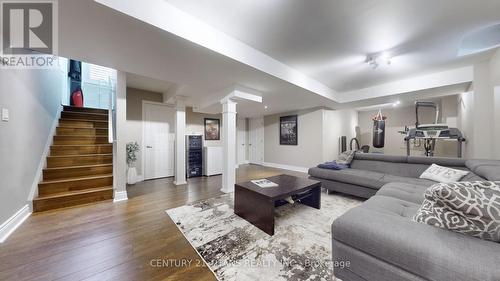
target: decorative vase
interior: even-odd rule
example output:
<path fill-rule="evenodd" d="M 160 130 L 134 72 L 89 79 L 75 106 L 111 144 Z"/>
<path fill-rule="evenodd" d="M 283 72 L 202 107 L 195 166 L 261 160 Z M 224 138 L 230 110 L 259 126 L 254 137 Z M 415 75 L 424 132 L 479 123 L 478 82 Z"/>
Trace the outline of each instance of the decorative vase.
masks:
<path fill-rule="evenodd" d="M 135 167 L 128 167 L 127 174 L 127 184 L 133 185 L 136 184 L 137 180 L 137 172 Z"/>

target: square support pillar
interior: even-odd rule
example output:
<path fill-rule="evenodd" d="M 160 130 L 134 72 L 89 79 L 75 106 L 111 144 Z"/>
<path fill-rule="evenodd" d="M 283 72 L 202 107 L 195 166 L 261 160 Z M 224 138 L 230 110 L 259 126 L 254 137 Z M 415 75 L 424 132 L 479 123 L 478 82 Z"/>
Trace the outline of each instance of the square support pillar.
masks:
<path fill-rule="evenodd" d="M 116 114 L 116 142 L 113 143 L 113 159 L 114 197 L 114 202 L 127 200 L 126 179 L 127 166 L 126 159 L 126 136 L 127 132 L 126 109 L 126 73 L 119 71 L 117 73 L 116 100 L 115 106 Z"/>
<path fill-rule="evenodd" d="M 187 184 L 186 177 L 186 154 L 185 141 L 186 119 L 186 110 L 185 101 L 184 97 L 177 97 L 176 100 L 175 126 L 175 176 L 174 185 L 182 185 Z"/>
<path fill-rule="evenodd" d="M 234 188 L 236 177 L 236 168 L 235 170 L 236 162 L 236 102 L 230 99 L 225 99 L 221 101 L 223 108 L 223 159 L 222 187 L 221 192 L 227 193 L 234 192 Z"/>

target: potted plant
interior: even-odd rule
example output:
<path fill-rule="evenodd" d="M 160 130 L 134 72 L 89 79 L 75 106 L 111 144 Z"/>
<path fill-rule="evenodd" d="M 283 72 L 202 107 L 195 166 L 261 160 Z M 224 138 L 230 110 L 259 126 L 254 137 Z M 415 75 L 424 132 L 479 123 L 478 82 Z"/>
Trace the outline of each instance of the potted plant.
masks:
<path fill-rule="evenodd" d="M 137 173 L 135 165 L 135 163 L 137 160 L 137 154 L 140 150 L 140 148 L 137 142 L 129 142 L 131 143 L 127 143 L 126 147 L 127 155 L 127 167 L 128 165 L 127 174 L 127 183 L 132 185 L 136 183 L 137 181 Z"/>

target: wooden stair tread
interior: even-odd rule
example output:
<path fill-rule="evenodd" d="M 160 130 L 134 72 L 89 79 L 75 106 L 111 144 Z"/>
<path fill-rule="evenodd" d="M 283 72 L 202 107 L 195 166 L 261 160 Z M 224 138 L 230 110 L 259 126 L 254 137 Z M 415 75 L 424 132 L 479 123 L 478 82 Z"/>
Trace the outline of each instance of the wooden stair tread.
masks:
<path fill-rule="evenodd" d="M 103 137 L 108 138 L 108 135 L 106 134 L 75 134 L 71 133 L 73 134 L 57 134 L 54 136 L 61 137 L 94 137 Z"/>
<path fill-rule="evenodd" d="M 80 190 L 62 192 L 53 194 L 47 195 L 38 196 L 38 197 L 33 200 L 36 201 L 51 199 L 60 198 L 71 196 L 74 195 L 81 195 L 95 193 L 95 192 L 108 191 L 113 190 L 113 186 L 108 186 L 104 187 L 101 187 L 91 188 Z"/>
<path fill-rule="evenodd" d="M 85 107 L 78 107 L 69 105 L 68 107 L 68 105 L 64 105 L 64 109 L 70 109 L 87 110 L 93 110 L 108 111 L 108 109 L 97 108 Z"/>
<path fill-rule="evenodd" d="M 112 166 L 113 164 L 109 163 L 111 164 L 100 164 L 88 165 L 76 166 L 64 167 L 46 168 L 43 170 L 56 170 L 73 169 L 84 168 L 99 167 Z"/>
<path fill-rule="evenodd" d="M 49 156 L 47 157 L 54 158 L 68 158 L 83 157 L 87 157 L 104 156 L 111 156 L 114 154 L 110 153 L 105 153 L 101 154 L 86 154 L 68 155 L 61 155 Z"/>
<path fill-rule="evenodd" d="M 68 121 L 85 122 L 95 122 L 108 123 L 108 120 L 98 120 L 84 119 L 80 119 L 66 118 L 62 118 L 59 120 Z M 60 127 L 65 127 L 63 126 L 62 126 Z"/>
<path fill-rule="evenodd" d="M 104 131 L 108 131 L 108 128 L 98 128 L 100 127 L 94 128 L 84 128 L 72 125 L 68 125 L 70 126 L 58 126 L 58 128 L 67 129 L 78 130 L 85 129 L 100 130 Z"/>
<path fill-rule="evenodd" d="M 114 144 L 110 143 L 106 143 L 108 144 L 85 144 L 81 145 L 65 144 L 54 144 L 50 146 L 54 147 L 87 147 L 104 146 L 111 146 Z"/>
<path fill-rule="evenodd" d="M 79 114 L 88 115 L 104 116 L 108 116 L 108 114 L 106 113 L 87 112 L 83 111 L 68 111 L 65 110 L 61 112 L 72 114 L 79 115 Z"/>
<path fill-rule="evenodd" d="M 59 134 L 54 136 L 58 137 L 62 137 L 79 138 L 108 138 L 108 135 L 85 135 L 73 134 L 63 135 Z"/>
<path fill-rule="evenodd" d="M 88 180 L 95 179 L 113 177 L 113 175 L 111 174 L 103 174 L 101 175 L 85 176 L 81 176 L 77 177 L 60 179 L 52 180 L 45 180 L 39 183 L 42 184 L 47 184 L 60 183 L 84 180 Z"/>

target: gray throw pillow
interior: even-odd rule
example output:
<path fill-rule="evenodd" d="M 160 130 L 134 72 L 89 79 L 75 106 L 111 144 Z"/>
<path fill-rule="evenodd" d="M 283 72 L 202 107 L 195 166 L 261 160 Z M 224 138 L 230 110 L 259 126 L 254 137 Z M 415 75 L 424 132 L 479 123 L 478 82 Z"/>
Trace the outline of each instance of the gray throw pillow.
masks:
<path fill-rule="evenodd" d="M 336 159 L 336 163 L 340 164 L 349 165 L 350 165 L 354 157 L 355 153 L 355 151 L 353 150 L 347 150 L 339 155 L 337 161 Z"/>
<path fill-rule="evenodd" d="M 500 182 L 484 181 L 477 181 L 475 182 L 466 182 L 444 183 L 435 184 L 427 189 L 424 195 L 425 199 L 421 206 L 413 218 L 415 222 L 423 223 L 449 230 L 500 243 Z"/>

